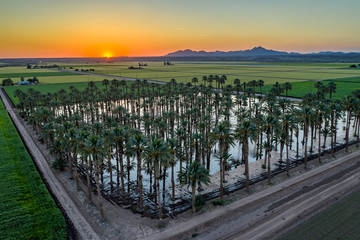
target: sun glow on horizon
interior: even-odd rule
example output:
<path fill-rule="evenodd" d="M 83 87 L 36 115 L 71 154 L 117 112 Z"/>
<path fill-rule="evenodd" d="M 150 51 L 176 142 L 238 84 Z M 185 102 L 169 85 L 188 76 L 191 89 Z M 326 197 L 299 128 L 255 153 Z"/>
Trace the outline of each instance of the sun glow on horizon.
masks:
<path fill-rule="evenodd" d="M 108 59 L 114 56 L 112 55 L 114 54 L 112 54 L 108 52 L 107 52 L 103 54 L 103 57 L 108 58 Z"/>
<path fill-rule="evenodd" d="M 13 1 L 1 0 L 0 21 L 6 23 L 1 26 L 0 51 L 0 58 L 23 57 L 96 57 L 111 58 L 125 56 L 162 56 L 183 49 L 214 51 L 230 51 L 250 49 L 256 46 L 282 51 L 301 52 L 336 51 L 360 51 L 360 31 L 354 31 L 358 26 L 360 2 L 355 0 L 335 1 L 304 1 L 259 1 L 253 1 L 225 0 L 220 2 L 215 0 L 181 1 L 105 1 L 72 1 L 68 0 L 56 1 L 55 8 L 53 2 L 42 0 L 33 1 L 19 0 Z M 28 23 L 28 12 L 32 12 L 32 22 L 37 23 L 35 28 L 30 28 Z M 208 15 L 217 15 L 221 18 L 209 18 Z"/>

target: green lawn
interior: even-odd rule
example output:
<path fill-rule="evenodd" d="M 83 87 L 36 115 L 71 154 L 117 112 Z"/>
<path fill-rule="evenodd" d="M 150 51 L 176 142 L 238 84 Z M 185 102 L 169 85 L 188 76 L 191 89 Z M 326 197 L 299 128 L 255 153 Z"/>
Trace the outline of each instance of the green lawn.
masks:
<path fill-rule="evenodd" d="M 47 190 L 21 140 L 1 101 L 0 102 L 0 144 L 1 148 L 0 161 L 0 233 L 1 239 L 67 239 L 66 225 L 65 220 L 61 212 L 56 206 L 54 201 Z"/>
<path fill-rule="evenodd" d="M 280 240 L 322 240 L 335 239 L 348 240 L 359 239 L 360 233 L 360 210 L 359 206 L 360 200 L 360 189 L 358 191 L 348 196 L 310 219 L 296 228 L 291 232 L 280 238 Z"/>

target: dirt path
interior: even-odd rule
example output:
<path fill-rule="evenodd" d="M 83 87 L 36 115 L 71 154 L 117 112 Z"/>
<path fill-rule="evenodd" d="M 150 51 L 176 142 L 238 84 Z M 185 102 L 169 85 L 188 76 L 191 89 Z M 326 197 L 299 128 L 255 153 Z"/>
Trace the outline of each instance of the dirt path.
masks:
<path fill-rule="evenodd" d="M 64 210 L 74 226 L 77 231 L 78 239 L 92 239 L 96 240 L 100 238 L 80 212 L 74 203 L 71 199 L 67 192 L 57 179 L 53 173 L 48 163 L 42 153 L 38 147 L 38 144 L 34 142 L 27 130 L 23 125 L 18 116 L 13 110 L 9 102 L 4 93 L 2 88 L 0 88 L 0 95 L 5 107 L 9 114 L 13 122 L 31 154 L 33 158 L 36 163 L 37 167 L 41 172 L 41 174 L 45 179 L 47 184 Z"/>
<path fill-rule="evenodd" d="M 360 178 L 360 152 L 358 151 L 316 168 L 259 192 L 250 195 L 240 200 L 225 206 L 219 207 L 207 213 L 199 214 L 192 218 L 182 222 L 179 222 L 158 234 L 148 239 L 192 239 L 192 236 L 198 235 L 195 239 L 274 239 L 291 226 L 305 220 L 320 209 L 329 205 L 348 192 L 360 185 L 359 176 Z"/>

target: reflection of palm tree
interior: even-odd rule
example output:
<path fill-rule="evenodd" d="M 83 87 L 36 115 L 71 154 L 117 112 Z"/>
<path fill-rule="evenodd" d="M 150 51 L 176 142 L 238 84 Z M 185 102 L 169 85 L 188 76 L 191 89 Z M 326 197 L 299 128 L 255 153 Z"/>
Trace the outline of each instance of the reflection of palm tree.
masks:
<path fill-rule="evenodd" d="M 200 162 L 195 161 L 190 165 L 186 168 L 183 168 L 183 171 L 180 173 L 179 171 L 178 177 L 178 181 L 182 184 L 187 184 L 187 188 L 191 185 L 192 191 L 192 208 L 194 214 L 196 212 L 195 203 L 195 196 L 196 186 L 202 187 L 202 183 L 207 185 L 210 183 L 209 172 Z"/>

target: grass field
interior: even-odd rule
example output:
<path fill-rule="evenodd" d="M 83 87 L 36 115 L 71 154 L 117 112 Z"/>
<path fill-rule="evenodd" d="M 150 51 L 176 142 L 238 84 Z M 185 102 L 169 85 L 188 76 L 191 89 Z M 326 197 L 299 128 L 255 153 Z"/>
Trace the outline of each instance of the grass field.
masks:
<path fill-rule="evenodd" d="M 326 80 L 322 81 L 324 85 L 326 85 L 330 82 L 335 82 L 337 87 L 336 93 L 333 94 L 333 98 L 337 99 L 341 99 L 348 95 L 350 95 L 352 91 L 357 90 L 355 89 L 360 89 L 360 77 L 357 77 L 353 78 L 344 78 L 340 79 Z M 316 82 L 310 81 L 308 81 L 304 82 L 292 82 L 292 89 L 288 94 L 289 96 L 294 97 L 300 98 L 304 96 L 305 95 L 303 94 L 316 92 L 318 90 L 317 89 L 313 87 Z M 270 90 L 272 86 L 270 85 L 265 85 L 261 91 L 266 92 Z"/>
<path fill-rule="evenodd" d="M 88 65 L 88 68 L 94 68 L 96 73 L 110 75 L 151 80 L 163 81 L 168 82 L 171 78 L 175 78 L 179 82 L 186 83 L 191 81 L 193 77 L 197 77 L 200 84 L 203 75 L 226 75 L 228 79 L 227 83 L 231 84 L 234 79 L 238 78 L 243 82 L 262 79 L 267 84 L 272 84 L 276 83 L 310 81 L 338 78 L 356 77 L 360 75 L 360 69 L 350 69 L 348 64 L 300 64 L 294 63 L 290 64 L 286 63 L 250 63 L 228 62 L 176 62 L 171 66 L 164 66 L 163 62 L 148 62 L 148 66 L 145 66 L 143 70 L 128 69 L 129 66 L 137 66 L 137 62 L 119 62 L 110 64 Z M 87 65 L 71 65 L 75 68 L 82 67 L 86 68 Z"/>
<path fill-rule="evenodd" d="M 305 239 L 310 240 L 322 240 L 335 239 L 348 240 L 359 239 L 360 233 L 360 210 L 359 206 L 360 198 L 360 189 L 358 191 L 348 196 L 320 213 L 294 229 L 294 230 L 282 237 L 281 240 L 301 240 Z"/>
<path fill-rule="evenodd" d="M 3 106 L 0 100 L 0 144 L 1 148 L 0 161 L 0 233 L 1 239 L 66 239 L 67 235 L 65 219 L 48 192 L 21 140 L 6 111 Z"/>
<path fill-rule="evenodd" d="M 190 83 L 193 77 L 198 77 L 198 84 L 203 83 L 202 78 L 205 75 L 226 75 L 228 79 L 226 84 L 232 84 L 234 79 L 238 78 L 242 82 L 247 82 L 262 79 L 265 84 L 263 92 L 268 91 L 274 83 L 292 82 L 293 88 L 288 95 L 295 97 L 302 97 L 305 93 L 317 91 L 314 87 L 315 81 L 321 80 L 326 84 L 330 81 L 334 81 L 337 85 L 337 92 L 333 97 L 339 99 L 349 94 L 356 89 L 360 89 L 360 69 L 349 69 L 350 64 L 336 63 L 329 64 L 327 63 L 253 63 L 231 62 L 174 62 L 174 65 L 168 66 L 164 66 L 163 62 L 147 62 L 148 66 L 141 70 L 131 70 L 127 68 L 130 66 L 138 66 L 138 62 L 116 62 L 112 63 L 84 64 L 72 64 L 72 65 L 56 63 L 61 66 L 86 69 L 93 68 L 96 74 L 101 74 L 125 77 L 169 82 L 172 78 L 176 79 L 178 83 Z M 85 75 L 73 73 L 62 72 L 44 69 L 26 69 L 26 67 L 5 67 L 0 69 L 0 76 L 21 75 L 36 74 L 42 84 L 54 84 L 54 86 L 36 86 L 36 88 L 43 92 L 49 91 L 53 92 L 62 88 L 67 89 L 71 85 L 75 85 L 81 88 L 87 85 L 79 82 L 85 83 L 91 81 L 101 81 L 106 77 Z M 13 91 L 8 88 L 5 90 L 10 93 L 10 98 Z M 21 86 L 21 90 L 29 87 Z M 58 85 L 63 82 L 65 85 Z"/>

